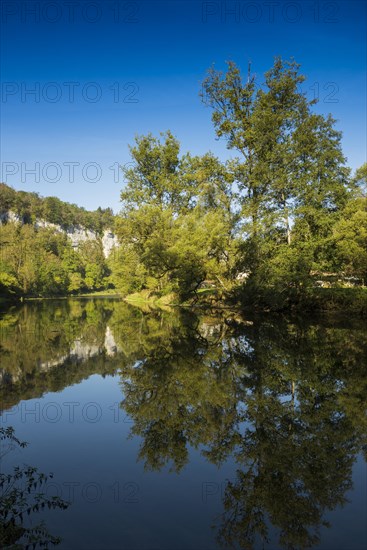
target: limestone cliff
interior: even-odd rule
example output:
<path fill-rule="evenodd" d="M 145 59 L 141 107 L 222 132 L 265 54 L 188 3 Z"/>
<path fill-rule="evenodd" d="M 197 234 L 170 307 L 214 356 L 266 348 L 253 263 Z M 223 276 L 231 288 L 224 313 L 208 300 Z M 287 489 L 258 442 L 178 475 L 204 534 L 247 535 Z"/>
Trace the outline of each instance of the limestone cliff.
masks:
<path fill-rule="evenodd" d="M 73 248 L 77 248 L 80 244 L 89 240 L 96 240 L 100 238 L 102 244 L 104 256 L 107 258 L 111 253 L 113 249 L 119 247 L 118 239 L 111 229 L 105 229 L 101 236 L 94 232 L 79 225 L 71 226 L 64 228 L 62 226 L 37 218 L 33 225 L 38 228 L 52 229 L 56 232 L 65 233 L 70 240 Z M 9 210 L 9 211 L 0 213 L 0 224 L 7 223 L 23 223 L 23 220 L 13 211 Z"/>

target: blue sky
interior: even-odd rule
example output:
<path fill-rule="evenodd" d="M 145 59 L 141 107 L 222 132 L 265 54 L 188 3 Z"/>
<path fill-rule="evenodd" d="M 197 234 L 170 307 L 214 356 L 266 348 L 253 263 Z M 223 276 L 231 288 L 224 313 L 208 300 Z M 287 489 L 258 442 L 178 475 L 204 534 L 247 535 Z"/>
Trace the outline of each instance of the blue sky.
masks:
<path fill-rule="evenodd" d="M 1 59 L 2 63 L 1 130 L 2 179 L 15 188 L 59 197 L 90 209 L 111 206 L 118 212 L 123 179 L 116 166 L 130 162 L 128 144 L 132 144 L 135 134 L 156 133 L 170 129 L 182 143 L 182 150 L 198 154 L 211 150 L 224 160 L 231 155 L 224 143 L 215 139 L 210 110 L 201 103 L 198 94 L 206 71 L 214 62 L 217 69 L 224 69 L 226 60 L 233 60 L 246 70 L 249 59 L 260 83 L 264 72 L 271 67 L 275 55 L 295 58 L 308 78 L 302 87 L 312 97 L 316 94 L 320 100 L 316 108 L 320 113 L 332 113 L 337 120 L 337 128 L 343 131 L 343 149 L 353 170 L 366 161 L 366 1 L 283 1 L 279 0 L 249 1 L 110 1 L 57 0 L 49 1 L 4 1 L 2 5 Z"/>

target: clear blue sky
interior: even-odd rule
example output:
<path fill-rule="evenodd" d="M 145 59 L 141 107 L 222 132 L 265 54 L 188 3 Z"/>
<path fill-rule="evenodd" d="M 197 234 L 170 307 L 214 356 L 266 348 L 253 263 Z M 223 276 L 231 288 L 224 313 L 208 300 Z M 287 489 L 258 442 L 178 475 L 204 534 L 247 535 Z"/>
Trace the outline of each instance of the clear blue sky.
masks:
<path fill-rule="evenodd" d="M 317 93 L 320 99 L 317 110 L 332 114 L 338 120 L 337 127 L 343 131 L 343 148 L 353 170 L 366 160 L 366 1 L 325 1 L 320 0 L 286 1 L 277 0 L 227 1 L 104 1 L 63 0 L 43 1 L 3 1 L 2 5 L 2 23 L 1 54 L 2 62 L 1 133 L 2 179 L 15 188 L 54 196 L 90 208 L 111 206 L 118 211 L 122 178 L 113 167 L 129 162 L 128 144 L 132 144 L 135 134 L 156 133 L 169 129 L 181 140 L 182 150 L 200 154 L 210 150 L 224 160 L 230 155 L 223 142 L 215 140 L 210 110 L 201 104 L 198 93 L 207 68 L 214 62 L 218 69 L 224 69 L 226 60 L 234 59 L 245 71 L 249 59 L 260 81 L 264 71 L 271 67 L 274 56 L 294 57 L 307 77 L 304 88 L 312 96 Z"/>

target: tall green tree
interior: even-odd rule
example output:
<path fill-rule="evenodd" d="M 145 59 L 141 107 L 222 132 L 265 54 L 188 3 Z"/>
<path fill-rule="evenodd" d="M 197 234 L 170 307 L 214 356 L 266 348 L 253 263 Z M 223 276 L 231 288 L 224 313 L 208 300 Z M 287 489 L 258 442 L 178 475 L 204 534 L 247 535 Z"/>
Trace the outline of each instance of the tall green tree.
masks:
<path fill-rule="evenodd" d="M 125 170 L 127 184 L 121 195 L 123 209 L 116 223 L 116 230 L 123 247 L 113 268 L 128 279 L 117 283 L 118 288 L 141 290 L 145 288 L 160 294 L 174 292 L 184 299 L 194 293 L 206 278 L 216 278 L 223 286 L 223 280 L 229 273 L 235 219 L 232 206 L 233 198 L 230 176 L 227 169 L 210 153 L 203 156 L 179 155 L 179 143 L 168 131 L 163 142 L 150 135 L 137 138 L 135 147 L 130 148 L 134 165 Z M 125 265 L 118 269 L 118 261 Z"/>
<path fill-rule="evenodd" d="M 324 241 L 330 234 L 334 220 L 333 215 L 346 201 L 349 172 L 341 148 L 341 133 L 334 129 L 335 122 L 332 118 L 314 114 L 311 109 L 315 102 L 308 100 L 305 93 L 300 90 L 300 86 L 305 79 L 294 60 L 284 61 L 277 56 L 272 67 L 265 75 L 265 80 L 261 87 L 257 86 L 249 68 L 245 81 L 235 63 L 229 62 L 226 74 L 211 69 L 203 83 L 203 101 L 213 109 L 212 118 L 217 136 L 226 139 L 228 148 L 237 152 L 239 156 L 231 162 L 231 168 L 240 193 L 243 236 L 244 240 L 244 265 L 253 272 L 253 278 L 262 281 L 269 277 L 269 262 L 278 256 L 277 265 L 284 267 L 283 273 L 287 273 L 289 262 L 293 263 L 297 255 L 304 259 L 299 266 L 307 277 L 315 265 L 322 265 L 324 250 Z M 282 277 L 282 269 L 275 271 Z"/>

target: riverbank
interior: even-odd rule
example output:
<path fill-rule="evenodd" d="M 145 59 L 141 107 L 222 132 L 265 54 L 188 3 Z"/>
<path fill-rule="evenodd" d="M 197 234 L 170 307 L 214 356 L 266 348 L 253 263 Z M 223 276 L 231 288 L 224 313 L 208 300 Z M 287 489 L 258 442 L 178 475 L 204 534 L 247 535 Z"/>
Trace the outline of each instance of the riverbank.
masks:
<path fill-rule="evenodd" d="M 247 309 L 257 312 L 301 313 L 306 312 L 329 313 L 340 312 L 358 316 L 367 316 L 367 287 L 353 288 L 321 288 L 313 287 L 301 291 L 293 288 L 281 291 L 271 288 L 263 289 L 246 293 L 244 290 L 225 295 L 221 289 L 200 289 L 194 298 L 183 302 L 179 300 L 178 296 L 172 293 L 164 296 L 159 296 L 146 290 L 126 296 L 124 300 L 133 305 L 152 307 L 176 307 L 227 308 L 240 310 Z"/>
<path fill-rule="evenodd" d="M 194 297 L 185 301 L 180 301 L 178 295 L 171 293 L 163 296 L 144 290 L 125 296 L 113 289 L 88 293 L 58 296 L 0 296 L 0 306 L 17 303 L 50 300 L 59 300 L 97 298 L 113 298 L 123 300 L 130 304 L 138 307 L 159 308 L 176 307 L 225 308 L 263 312 L 295 313 L 300 312 L 341 312 L 363 317 L 367 316 L 367 287 L 351 288 L 308 288 L 301 292 L 296 289 L 290 289 L 279 291 L 273 288 L 269 288 L 247 291 L 245 287 L 227 295 L 220 290 L 214 288 L 208 289 L 200 289 Z"/>
<path fill-rule="evenodd" d="M 114 292 L 113 293 L 100 291 L 102 292 L 85 293 L 81 294 L 64 295 L 42 296 L 12 296 L 0 297 L 0 307 L 3 309 L 9 306 L 15 306 L 22 303 L 27 303 L 49 301 L 60 300 L 64 301 L 72 299 L 96 299 L 94 298 L 103 299 L 116 299 L 123 300 L 124 298 L 121 294 Z"/>
<path fill-rule="evenodd" d="M 342 312 L 360 316 L 367 316 L 367 287 L 361 287 L 345 288 L 341 287 L 327 288 L 310 287 L 301 291 L 298 289 L 290 288 L 279 291 L 273 288 L 265 288 L 246 292 L 246 288 L 232 298 L 244 308 L 251 308 L 257 311 L 290 312 Z"/>

